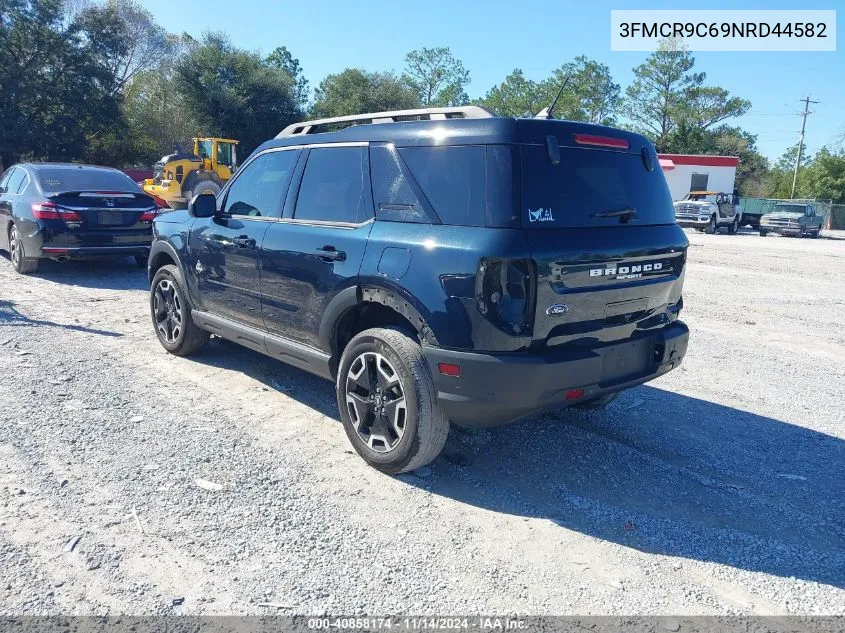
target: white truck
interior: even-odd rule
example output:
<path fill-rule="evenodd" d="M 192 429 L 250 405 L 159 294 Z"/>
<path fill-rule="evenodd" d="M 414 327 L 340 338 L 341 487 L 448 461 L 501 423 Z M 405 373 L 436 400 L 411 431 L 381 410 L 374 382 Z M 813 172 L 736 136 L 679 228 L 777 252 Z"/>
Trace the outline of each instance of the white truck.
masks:
<path fill-rule="evenodd" d="M 704 191 L 688 193 L 682 200 L 674 202 L 675 215 L 677 223 L 683 227 L 695 228 L 706 233 L 712 234 L 725 227 L 729 234 L 735 234 L 742 223 L 742 208 L 737 195 L 722 192 Z"/>

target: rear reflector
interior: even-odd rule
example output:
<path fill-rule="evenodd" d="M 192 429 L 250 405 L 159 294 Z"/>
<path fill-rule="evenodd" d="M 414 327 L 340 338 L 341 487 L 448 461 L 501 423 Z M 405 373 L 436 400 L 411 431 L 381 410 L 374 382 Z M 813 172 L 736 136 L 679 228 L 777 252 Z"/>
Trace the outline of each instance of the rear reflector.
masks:
<path fill-rule="evenodd" d="M 584 389 L 570 389 L 565 394 L 565 400 L 569 401 L 570 400 L 575 400 L 583 397 L 584 393 Z"/>
<path fill-rule="evenodd" d="M 614 137 L 586 134 L 579 134 L 577 133 L 572 135 L 575 142 L 582 145 L 591 145 L 595 146 L 616 148 L 623 149 L 627 149 L 631 146 L 628 140 Z"/>
<path fill-rule="evenodd" d="M 156 211 L 146 211 L 142 213 L 138 219 L 138 221 L 143 222 L 150 222 L 156 217 L 157 213 Z"/>
<path fill-rule="evenodd" d="M 438 363 L 438 368 L 441 374 L 443 375 L 455 377 L 460 377 L 461 373 L 460 366 L 448 363 Z"/>

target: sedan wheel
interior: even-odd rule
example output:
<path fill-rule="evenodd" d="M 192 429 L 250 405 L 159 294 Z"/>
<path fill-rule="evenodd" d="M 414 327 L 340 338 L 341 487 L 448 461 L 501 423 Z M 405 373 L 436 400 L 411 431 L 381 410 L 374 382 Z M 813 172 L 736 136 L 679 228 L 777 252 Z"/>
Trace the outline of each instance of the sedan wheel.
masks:
<path fill-rule="evenodd" d="M 9 234 L 10 248 L 10 256 L 14 269 L 21 274 L 27 274 L 36 271 L 38 266 L 38 259 L 27 259 L 23 244 L 18 234 L 17 227 L 12 226 Z"/>

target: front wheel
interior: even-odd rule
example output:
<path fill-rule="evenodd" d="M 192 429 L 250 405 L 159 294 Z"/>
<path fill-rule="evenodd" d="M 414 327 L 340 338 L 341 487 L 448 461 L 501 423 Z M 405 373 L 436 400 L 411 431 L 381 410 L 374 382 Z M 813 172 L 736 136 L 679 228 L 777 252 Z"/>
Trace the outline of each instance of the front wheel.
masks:
<path fill-rule="evenodd" d="M 191 319 L 191 310 L 184 291 L 184 285 L 178 268 L 174 265 L 166 265 L 158 270 L 152 282 L 150 294 L 150 307 L 153 324 L 160 343 L 169 352 L 178 356 L 187 356 L 200 350 L 209 340 L 210 334 L 202 330 Z"/>
<path fill-rule="evenodd" d="M 765 237 L 768 233 L 768 231 L 762 229 L 759 231 L 759 235 L 762 237 Z"/>
<path fill-rule="evenodd" d="M 738 233 L 739 223 L 738 219 L 735 219 L 729 227 L 728 231 L 730 235 L 734 235 Z"/>
<path fill-rule="evenodd" d="M 338 372 L 336 387 L 338 404 L 344 429 L 356 452 L 371 466 L 385 473 L 394 474 L 415 470 L 435 459 L 444 446 L 449 430 L 449 422 L 439 407 L 430 370 L 418 342 L 402 330 L 390 328 L 373 328 L 361 332 L 352 339 L 343 352 Z"/>
<path fill-rule="evenodd" d="M 707 234 L 714 234 L 717 228 L 715 216 L 711 216 L 710 220 L 703 231 Z"/>

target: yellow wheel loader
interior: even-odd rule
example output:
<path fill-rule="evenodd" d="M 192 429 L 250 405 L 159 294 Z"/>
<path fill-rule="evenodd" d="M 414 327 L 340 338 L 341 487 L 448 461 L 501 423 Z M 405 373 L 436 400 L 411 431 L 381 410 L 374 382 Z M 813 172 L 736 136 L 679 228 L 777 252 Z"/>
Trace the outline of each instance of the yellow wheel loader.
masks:
<path fill-rule="evenodd" d="M 165 204 L 173 209 L 185 208 L 193 196 L 203 193 L 218 194 L 227 180 L 232 176 L 237 166 L 237 140 L 210 137 L 193 139 L 193 153 L 184 153 L 180 151 L 163 157 L 155 166 L 155 176 L 144 181 L 143 190 L 155 197 L 160 204 Z"/>

